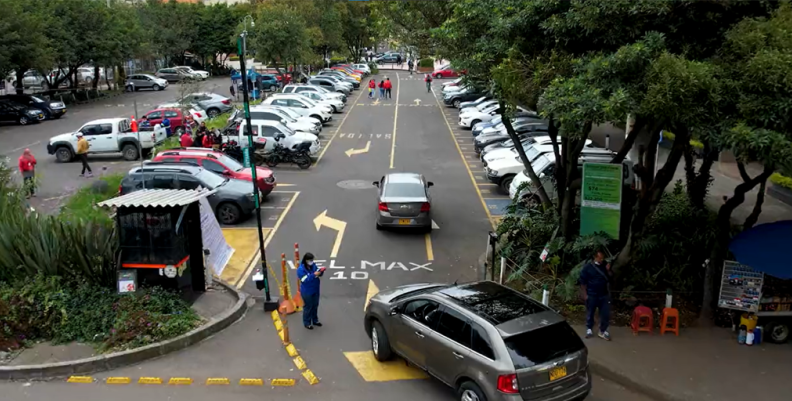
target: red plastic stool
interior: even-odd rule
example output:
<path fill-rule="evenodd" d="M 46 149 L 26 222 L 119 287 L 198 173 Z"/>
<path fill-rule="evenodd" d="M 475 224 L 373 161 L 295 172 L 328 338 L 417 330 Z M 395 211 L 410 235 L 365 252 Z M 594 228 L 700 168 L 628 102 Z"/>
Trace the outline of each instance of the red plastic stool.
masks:
<path fill-rule="evenodd" d="M 651 309 L 645 306 L 637 306 L 634 310 L 632 315 L 631 326 L 634 335 L 638 335 L 639 332 L 647 332 L 651 334 L 653 331 L 653 313 Z"/>
<path fill-rule="evenodd" d="M 678 337 L 679 333 L 679 317 L 678 310 L 674 308 L 664 308 L 662 313 L 660 331 L 661 335 L 667 332 L 674 332 Z"/>

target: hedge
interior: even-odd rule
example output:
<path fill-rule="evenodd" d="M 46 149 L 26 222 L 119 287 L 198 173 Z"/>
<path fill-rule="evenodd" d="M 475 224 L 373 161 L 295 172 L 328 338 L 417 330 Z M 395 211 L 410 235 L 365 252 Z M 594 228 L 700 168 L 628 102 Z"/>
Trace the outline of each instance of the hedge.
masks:
<path fill-rule="evenodd" d="M 434 66 L 434 59 L 430 58 L 424 58 L 419 61 L 418 66 L 418 67 L 427 68 L 433 68 Z"/>
<path fill-rule="evenodd" d="M 792 190 L 792 178 L 788 177 L 785 176 L 779 173 L 775 173 L 770 176 L 770 180 L 773 184 Z"/>

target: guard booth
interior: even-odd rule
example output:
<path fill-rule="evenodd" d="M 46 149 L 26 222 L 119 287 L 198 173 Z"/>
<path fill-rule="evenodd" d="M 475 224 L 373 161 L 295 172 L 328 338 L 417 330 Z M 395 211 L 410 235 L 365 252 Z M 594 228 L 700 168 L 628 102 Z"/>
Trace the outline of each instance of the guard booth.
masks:
<path fill-rule="evenodd" d="M 115 210 L 115 220 L 119 231 L 120 251 L 120 259 L 118 267 L 118 291 L 122 293 L 133 292 L 142 286 L 159 286 L 175 290 L 190 292 L 204 292 L 211 281 L 211 275 L 205 267 L 200 201 L 214 192 L 207 190 L 196 190 L 149 189 L 134 192 L 99 203 L 101 207 L 111 208 Z"/>

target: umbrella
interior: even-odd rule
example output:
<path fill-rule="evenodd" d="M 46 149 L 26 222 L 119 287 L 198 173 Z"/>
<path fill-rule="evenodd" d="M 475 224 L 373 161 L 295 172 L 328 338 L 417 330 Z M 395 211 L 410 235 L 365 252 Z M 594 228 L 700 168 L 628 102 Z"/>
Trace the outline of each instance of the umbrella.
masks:
<path fill-rule="evenodd" d="M 744 231 L 735 236 L 731 242 L 729 248 L 739 263 L 750 267 L 757 271 L 782 279 L 792 279 L 792 254 L 790 250 L 792 246 L 792 220 L 788 220 L 759 225 Z"/>

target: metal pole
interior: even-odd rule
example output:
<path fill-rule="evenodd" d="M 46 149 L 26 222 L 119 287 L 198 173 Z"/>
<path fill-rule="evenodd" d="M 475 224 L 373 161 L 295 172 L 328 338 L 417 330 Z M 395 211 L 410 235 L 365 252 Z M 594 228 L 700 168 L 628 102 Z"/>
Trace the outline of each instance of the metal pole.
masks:
<path fill-rule="evenodd" d="M 256 186 L 257 180 L 256 168 L 252 155 L 250 155 L 251 165 L 251 174 L 255 203 L 261 266 L 261 271 L 264 277 L 265 305 L 265 312 L 277 309 L 277 303 L 273 303 L 271 297 L 266 264 L 266 258 L 262 228 L 262 223 L 259 191 Z M 240 54 L 239 58 L 243 85 L 243 101 L 246 124 L 246 134 L 248 138 L 248 147 L 247 152 L 252 152 L 254 147 L 252 132 L 252 125 L 249 107 L 249 89 L 247 85 L 247 75 L 245 63 L 245 40 L 247 32 L 245 31 L 238 40 L 238 47 Z"/>
<path fill-rule="evenodd" d="M 496 259 L 496 249 L 497 237 L 495 233 L 491 232 L 490 233 L 490 240 L 492 252 L 490 270 L 494 272 L 494 268 Z M 492 278 L 492 274 L 490 274 L 490 278 Z M 485 279 L 486 281 L 486 276 Z"/>
<path fill-rule="evenodd" d="M 500 271 L 499 278 L 499 284 L 503 285 L 503 280 L 506 263 L 506 261 L 505 257 L 501 257 Z"/>
<path fill-rule="evenodd" d="M 144 160 L 142 148 L 142 144 L 140 140 L 140 127 L 138 124 L 137 129 L 137 139 L 139 151 L 140 164 L 140 168 L 142 169 Z M 139 119 L 139 118 L 136 100 L 133 100 L 134 110 L 134 116 L 136 123 Z M 142 180 L 143 189 L 145 189 L 145 180 L 146 179 Z M 109 6 L 109 0 L 108 1 Z"/>

